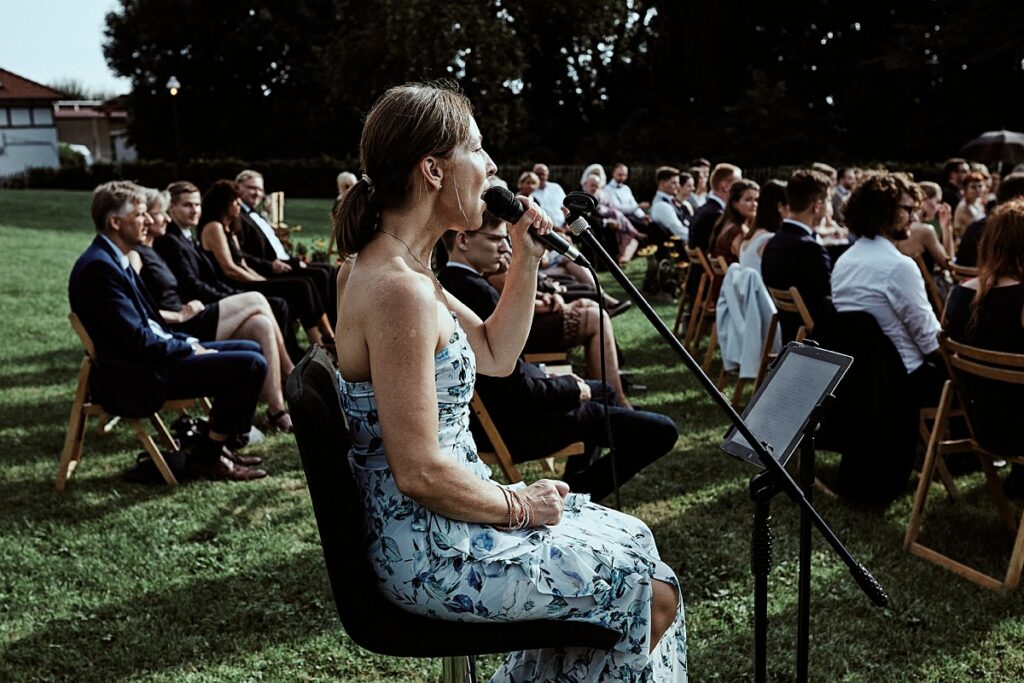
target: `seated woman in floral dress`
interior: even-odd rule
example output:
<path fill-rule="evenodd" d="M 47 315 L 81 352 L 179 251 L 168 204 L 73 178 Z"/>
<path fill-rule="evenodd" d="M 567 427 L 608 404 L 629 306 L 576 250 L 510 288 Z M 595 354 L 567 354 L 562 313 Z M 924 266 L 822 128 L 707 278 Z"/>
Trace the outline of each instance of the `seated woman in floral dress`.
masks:
<path fill-rule="evenodd" d="M 622 637 L 610 651 L 575 648 L 510 653 L 492 681 L 686 681 L 685 631 L 678 581 L 658 555 L 650 530 L 639 520 L 589 502 L 587 497 L 570 493 L 563 482 L 541 480 L 523 488 L 498 485 L 478 457 L 469 431 L 468 408 L 476 372 L 498 375 L 509 373 L 525 342 L 533 310 L 538 266 L 543 250 L 528 236 L 528 229 L 549 232 L 552 222 L 524 196 L 525 214 L 510 230 L 514 255 L 496 312 L 484 322 L 440 287 L 428 265 L 432 248 L 446 230 L 469 231 L 481 225 L 484 208 L 481 196 L 496 168 L 485 151 L 467 98 L 440 84 L 393 87 L 376 102 L 366 119 L 359 148 L 364 174 L 333 216 L 340 254 L 353 256 L 339 273 L 339 323 L 336 331 L 341 396 L 354 442 L 349 457 L 373 534 L 368 549 L 383 595 L 405 609 L 442 619 L 474 621 L 561 619 L 598 623 L 617 630 Z"/>

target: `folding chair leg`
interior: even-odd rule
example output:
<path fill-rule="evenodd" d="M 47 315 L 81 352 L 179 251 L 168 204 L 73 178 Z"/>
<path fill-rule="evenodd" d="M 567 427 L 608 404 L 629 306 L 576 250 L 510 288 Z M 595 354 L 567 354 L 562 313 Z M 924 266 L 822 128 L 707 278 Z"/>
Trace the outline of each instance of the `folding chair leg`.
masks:
<path fill-rule="evenodd" d="M 83 444 L 86 418 L 84 408 L 88 384 L 88 377 L 92 361 L 85 357 L 81 364 L 76 390 L 70 413 L 69 420 L 55 485 L 57 492 L 63 492 L 67 480 L 73 472 L 80 458 Z"/>
<path fill-rule="evenodd" d="M 140 419 L 131 419 L 129 422 L 167 484 L 171 486 L 177 485 L 177 481 L 156 444 L 146 431 Z"/>
<path fill-rule="evenodd" d="M 1005 579 L 1003 585 L 1005 590 L 1015 589 L 1019 584 L 1024 563 L 1024 524 L 1020 524 L 1018 530 L 1014 547 Z"/>
<path fill-rule="evenodd" d="M 939 452 L 939 442 L 945 427 L 952 399 L 952 383 L 948 379 L 944 384 L 929 441 L 916 492 L 904 541 L 904 548 L 908 550 L 915 542 L 921 526 L 924 507 L 933 476 L 936 460 L 942 457 Z"/>
<path fill-rule="evenodd" d="M 445 657 L 442 661 L 442 672 L 441 683 L 465 683 L 469 680 L 469 669 L 467 657 L 458 656 L 456 657 Z"/>
<path fill-rule="evenodd" d="M 713 362 L 713 357 L 715 349 L 717 345 L 717 323 L 713 322 L 706 352 L 703 364 L 703 369 L 706 373 L 709 371 Z"/>
<path fill-rule="evenodd" d="M 177 450 L 178 444 L 157 412 L 150 416 L 150 420 L 157 432 L 163 446 L 171 450 Z"/>
<path fill-rule="evenodd" d="M 1017 533 L 1017 523 L 1005 495 L 1002 484 L 990 459 L 986 456 L 979 454 L 979 460 L 981 461 L 982 469 L 985 475 L 988 488 L 993 498 L 1000 516 L 1003 520 L 1011 534 Z"/>
<path fill-rule="evenodd" d="M 944 458 L 940 456 L 936 462 L 936 468 L 940 479 L 950 498 L 956 500 L 959 496 L 959 491 L 954 479 L 949 471 Z"/>
<path fill-rule="evenodd" d="M 748 380 L 741 377 L 737 379 L 731 402 L 734 408 L 738 407 L 740 405 L 744 391 L 745 386 Z"/>

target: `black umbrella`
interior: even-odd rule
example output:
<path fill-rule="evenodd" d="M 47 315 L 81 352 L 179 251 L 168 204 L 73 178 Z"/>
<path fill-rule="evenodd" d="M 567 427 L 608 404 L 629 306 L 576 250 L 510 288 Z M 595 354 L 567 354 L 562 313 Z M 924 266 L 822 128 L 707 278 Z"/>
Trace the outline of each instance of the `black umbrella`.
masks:
<path fill-rule="evenodd" d="M 1012 164 L 1024 162 L 1024 133 L 1004 130 L 986 132 L 963 146 L 962 153 L 968 158 L 984 162 L 1002 162 Z"/>

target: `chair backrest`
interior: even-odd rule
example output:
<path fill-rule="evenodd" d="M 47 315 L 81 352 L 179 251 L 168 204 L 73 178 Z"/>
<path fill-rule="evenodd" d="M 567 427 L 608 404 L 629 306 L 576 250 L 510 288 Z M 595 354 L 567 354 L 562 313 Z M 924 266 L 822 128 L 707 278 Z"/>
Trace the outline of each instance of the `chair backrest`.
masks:
<path fill-rule="evenodd" d="M 1024 354 L 993 351 L 967 345 L 953 340 L 941 333 L 939 338 L 940 346 L 961 402 L 969 428 L 976 442 L 991 453 L 1008 456 L 1024 456 L 1024 444 L 1019 436 L 1018 420 L 1024 405 Z"/>
<path fill-rule="evenodd" d="M 315 345 L 293 370 L 286 383 L 286 397 L 319 531 L 326 566 L 338 613 L 346 631 L 358 645 L 375 652 L 388 652 L 388 644 L 382 641 L 380 622 L 390 625 L 383 629 L 397 636 L 402 633 L 397 621 L 408 615 L 380 596 L 378 581 L 367 554 L 369 533 L 364 520 L 361 500 L 350 468 L 348 454 L 351 442 L 340 402 L 335 369 L 325 351 Z M 392 626 L 400 630 L 390 632 Z"/>
<path fill-rule="evenodd" d="M 801 341 L 814 331 L 814 321 L 796 286 L 785 289 L 767 288 L 779 312 L 799 314 L 802 324 L 796 335 L 796 341 Z"/>
<path fill-rule="evenodd" d="M 470 404 L 473 415 L 493 448 L 493 458 L 490 451 L 480 448 L 478 454 L 485 463 L 491 464 L 492 459 L 499 466 L 509 483 L 513 484 L 521 482 L 523 478 L 513 460 L 509 450 L 486 408 L 478 392 L 474 392 Z"/>
<path fill-rule="evenodd" d="M 86 353 L 91 360 L 95 361 L 96 357 L 95 347 L 90 336 L 79 318 L 73 311 L 68 316 L 70 324 L 78 336 L 84 348 Z"/>
<path fill-rule="evenodd" d="M 723 256 L 718 256 L 709 258 L 708 260 L 710 268 L 713 275 L 724 278 L 725 275 L 729 268 L 729 265 Z"/>
<path fill-rule="evenodd" d="M 684 247 L 691 269 L 697 272 L 700 272 L 710 278 L 713 274 L 711 266 L 706 256 L 700 247 L 692 248 L 688 247 Z"/>
<path fill-rule="evenodd" d="M 284 221 L 284 193 L 280 191 L 268 194 L 266 198 L 266 205 L 270 223 L 276 227 L 276 226 Z"/>
<path fill-rule="evenodd" d="M 912 257 L 918 267 L 924 281 L 925 287 L 936 315 L 940 320 L 943 314 L 945 305 L 933 276 L 921 255 L 917 255 Z"/>

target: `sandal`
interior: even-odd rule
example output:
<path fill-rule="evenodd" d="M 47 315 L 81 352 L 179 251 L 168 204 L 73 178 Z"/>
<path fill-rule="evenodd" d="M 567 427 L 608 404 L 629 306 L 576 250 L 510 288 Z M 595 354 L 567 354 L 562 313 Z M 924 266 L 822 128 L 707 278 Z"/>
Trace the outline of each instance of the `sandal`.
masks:
<path fill-rule="evenodd" d="M 268 409 L 266 416 L 268 423 L 268 427 L 273 430 L 288 433 L 292 433 L 293 428 L 289 418 L 287 423 L 283 423 L 283 419 L 289 417 L 286 410 L 282 410 L 276 413 L 271 413 Z"/>

